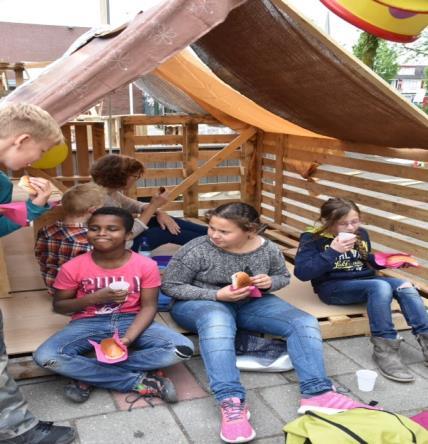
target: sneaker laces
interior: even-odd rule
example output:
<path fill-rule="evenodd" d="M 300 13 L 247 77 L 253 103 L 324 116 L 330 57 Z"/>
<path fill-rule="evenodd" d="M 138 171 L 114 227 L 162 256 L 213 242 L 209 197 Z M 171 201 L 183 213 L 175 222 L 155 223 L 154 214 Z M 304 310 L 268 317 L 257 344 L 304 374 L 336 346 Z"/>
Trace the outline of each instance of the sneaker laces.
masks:
<path fill-rule="evenodd" d="M 144 399 L 153 409 L 155 406 L 151 401 L 153 398 L 158 397 L 162 399 L 162 383 L 159 378 L 165 377 L 165 373 L 161 370 L 156 370 L 158 371 L 151 372 L 146 375 L 136 387 L 133 392 L 126 396 L 125 401 L 129 404 L 128 411 L 130 412 L 134 406 L 135 403 L 141 399 Z"/>
<path fill-rule="evenodd" d="M 244 403 L 240 402 L 239 404 L 229 400 L 226 400 L 222 402 L 221 407 L 227 422 L 230 422 L 242 419 L 245 407 Z"/>

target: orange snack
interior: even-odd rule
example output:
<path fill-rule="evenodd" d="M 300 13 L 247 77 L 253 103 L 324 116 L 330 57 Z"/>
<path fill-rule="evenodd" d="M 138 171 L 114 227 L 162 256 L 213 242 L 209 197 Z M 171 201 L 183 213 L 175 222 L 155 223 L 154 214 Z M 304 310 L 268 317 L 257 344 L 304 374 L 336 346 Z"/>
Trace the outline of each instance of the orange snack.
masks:
<path fill-rule="evenodd" d="M 105 338 L 107 339 L 103 339 L 100 343 L 101 349 L 104 354 L 106 358 L 111 359 L 113 360 L 118 359 L 124 356 L 125 352 L 117 343 L 114 338 Z"/>
<path fill-rule="evenodd" d="M 416 259 L 411 256 L 406 255 L 402 255 L 396 254 L 398 255 L 389 256 L 386 260 L 386 266 L 389 267 L 396 267 L 397 265 L 406 264 L 417 267 L 419 264 L 416 260 Z"/>

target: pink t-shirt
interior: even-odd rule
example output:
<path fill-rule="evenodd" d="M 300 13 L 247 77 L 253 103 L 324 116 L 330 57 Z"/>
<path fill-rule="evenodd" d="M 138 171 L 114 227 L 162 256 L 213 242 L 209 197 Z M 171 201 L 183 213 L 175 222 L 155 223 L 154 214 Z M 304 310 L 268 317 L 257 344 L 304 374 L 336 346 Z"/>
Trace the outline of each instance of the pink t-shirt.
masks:
<path fill-rule="evenodd" d="M 142 288 L 155 288 L 160 286 L 161 280 L 159 271 L 156 262 L 151 259 L 133 252 L 130 258 L 123 266 L 113 269 L 105 269 L 98 266 L 92 259 L 92 251 L 76 257 L 62 265 L 53 285 L 55 289 L 64 290 L 77 290 L 76 294 L 76 298 L 81 298 L 96 291 L 106 287 L 113 282 L 118 281 L 124 281 L 130 283 L 128 298 L 121 304 L 114 303 L 103 305 L 89 306 L 80 312 L 77 312 L 72 315 L 72 320 L 83 318 L 112 313 L 137 313 L 140 309 L 140 292 Z"/>

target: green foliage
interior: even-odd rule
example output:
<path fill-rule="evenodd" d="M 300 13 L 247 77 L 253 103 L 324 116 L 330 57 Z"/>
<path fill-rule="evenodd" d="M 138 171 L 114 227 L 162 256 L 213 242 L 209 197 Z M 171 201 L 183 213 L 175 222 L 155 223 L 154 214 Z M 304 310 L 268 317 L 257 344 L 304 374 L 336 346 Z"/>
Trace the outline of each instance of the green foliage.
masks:
<path fill-rule="evenodd" d="M 366 32 L 362 32 L 356 45 L 353 46 L 353 54 L 361 60 L 375 72 L 386 81 L 389 82 L 395 77 L 398 71 L 399 67 L 397 59 L 398 55 L 396 50 L 384 40 L 381 39 Z"/>

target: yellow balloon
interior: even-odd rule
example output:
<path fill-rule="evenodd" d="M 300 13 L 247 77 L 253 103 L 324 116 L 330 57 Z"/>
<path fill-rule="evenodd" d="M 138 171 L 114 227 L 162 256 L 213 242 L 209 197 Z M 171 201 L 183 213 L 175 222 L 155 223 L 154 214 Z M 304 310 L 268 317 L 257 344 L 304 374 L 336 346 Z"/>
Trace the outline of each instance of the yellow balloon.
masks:
<path fill-rule="evenodd" d="M 32 163 L 31 166 L 35 168 L 42 169 L 47 169 L 56 167 L 60 164 L 67 158 L 68 154 L 68 146 L 64 143 L 53 146 L 53 147 L 48 151 L 38 160 Z"/>

